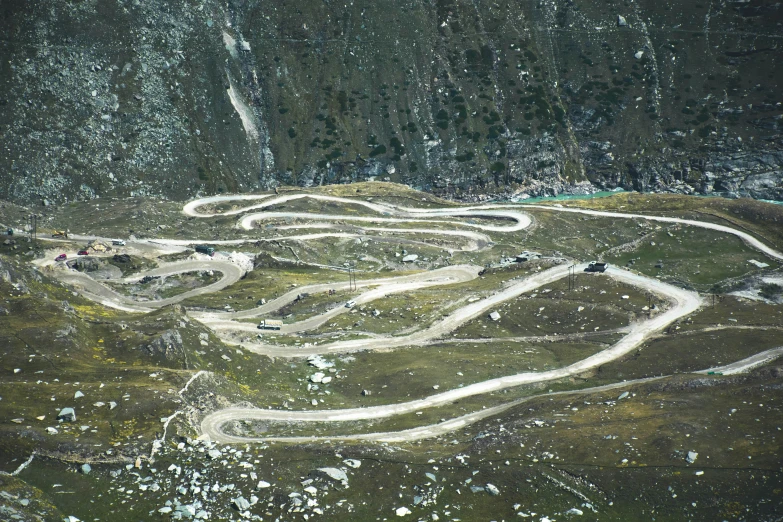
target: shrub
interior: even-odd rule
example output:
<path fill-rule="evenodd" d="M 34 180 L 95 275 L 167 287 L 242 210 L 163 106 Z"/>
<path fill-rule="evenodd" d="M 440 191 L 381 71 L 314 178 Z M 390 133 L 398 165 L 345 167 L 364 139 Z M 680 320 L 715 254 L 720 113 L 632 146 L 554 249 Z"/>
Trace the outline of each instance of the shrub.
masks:
<path fill-rule="evenodd" d="M 385 154 L 387 150 L 385 145 L 381 144 L 381 145 L 376 146 L 369 154 L 370 157 L 374 157 L 383 154 Z"/>
<path fill-rule="evenodd" d="M 766 283 L 760 286 L 759 294 L 766 299 L 773 300 L 779 297 L 783 294 L 783 286 L 773 283 Z"/>

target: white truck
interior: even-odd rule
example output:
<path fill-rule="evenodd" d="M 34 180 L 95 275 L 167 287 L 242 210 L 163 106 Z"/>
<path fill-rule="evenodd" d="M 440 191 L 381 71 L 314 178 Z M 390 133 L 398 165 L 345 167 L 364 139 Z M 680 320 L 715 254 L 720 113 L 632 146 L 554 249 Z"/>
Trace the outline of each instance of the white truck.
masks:
<path fill-rule="evenodd" d="M 591 261 L 585 270 L 587 272 L 597 272 L 604 273 L 609 267 L 609 263 L 604 262 Z"/>
<path fill-rule="evenodd" d="M 275 320 L 265 319 L 260 322 L 257 327 L 258 329 L 273 330 L 280 330 L 284 323 L 280 320 Z"/>

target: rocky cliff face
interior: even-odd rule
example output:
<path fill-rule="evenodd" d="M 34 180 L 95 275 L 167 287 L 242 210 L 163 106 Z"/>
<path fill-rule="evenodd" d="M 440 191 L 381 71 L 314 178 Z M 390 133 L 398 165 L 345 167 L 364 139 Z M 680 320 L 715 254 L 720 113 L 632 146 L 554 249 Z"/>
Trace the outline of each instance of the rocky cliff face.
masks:
<path fill-rule="evenodd" d="M 217 192 L 267 188 L 279 183 L 305 185 L 372 179 L 397 181 L 452 197 L 579 192 L 605 188 L 728 194 L 783 200 L 783 6 L 767 0 L 510 1 L 420 0 L 301 0 L 41 1 L 5 0 L 0 9 L 0 198 L 25 201 L 151 194 L 177 198 Z"/>

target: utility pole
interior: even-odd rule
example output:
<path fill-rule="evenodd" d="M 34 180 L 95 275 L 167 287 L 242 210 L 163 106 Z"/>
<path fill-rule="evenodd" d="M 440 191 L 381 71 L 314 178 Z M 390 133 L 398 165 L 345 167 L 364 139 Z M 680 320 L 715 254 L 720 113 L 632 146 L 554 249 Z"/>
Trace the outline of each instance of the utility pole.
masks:
<path fill-rule="evenodd" d="M 350 291 L 354 291 L 358 289 L 358 287 L 356 281 L 355 270 L 352 266 L 348 268 L 349 280 L 349 289 Z"/>
<path fill-rule="evenodd" d="M 38 214 L 30 214 L 28 217 L 28 230 L 29 236 L 31 241 L 35 241 L 37 238 L 37 228 Z"/>
<path fill-rule="evenodd" d="M 568 281 L 568 291 L 575 291 L 576 287 L 576 265 L 569 266 Z"/>

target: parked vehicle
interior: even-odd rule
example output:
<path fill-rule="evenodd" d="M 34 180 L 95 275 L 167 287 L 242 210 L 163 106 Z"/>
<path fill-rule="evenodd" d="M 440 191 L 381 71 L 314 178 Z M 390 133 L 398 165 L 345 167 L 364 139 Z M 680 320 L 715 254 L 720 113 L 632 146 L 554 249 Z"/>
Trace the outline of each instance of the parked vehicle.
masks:
<path fill-rule="evenodd" d="M 198 245 L 194 247 L 196 252 L 211 256 L 214 254 L 215 250 L 213 247 L 205 245 Z"/>
<path fill-rule="evenodd" d="M 589 263 L 587 268 L 584 270 L 587 272 L 598 272 L 603 273 L 609 268 L 609 264 L 604 262 L 598 262 L 594 261 Z"/>
<path fill-rule="evenodd" d="M 119 239 L 116 239 L 112 240 L 112 245 L 117 246 L 126 246 L 126 242 L 123 240 Z"/>
<path fill-rule="evenodd" d="M 345 307 L 348 308 L 353 308 L 356 304 L 357 303 L 353 300 L 349 300 L 351 301 L 346 302 Z"/>
<path fill-rule="evenodd" d="M 52 235 L 53 238 L 63 238 L 67 239 L 68 235 L 67 231 L 61 230 L 55 230 Z"/>
<path fill-rule="evenodd" d="M 82 256 L 89 255 L 89 252 L 86 250 L 81 250 L 77 252 L 77 255 Z"/>
<path fill-rule="evenodd" d="M 63 261 L 67 259 L 67 255 L 64 253 L 62 253 L 55 258 L 55 261 Z"/>

